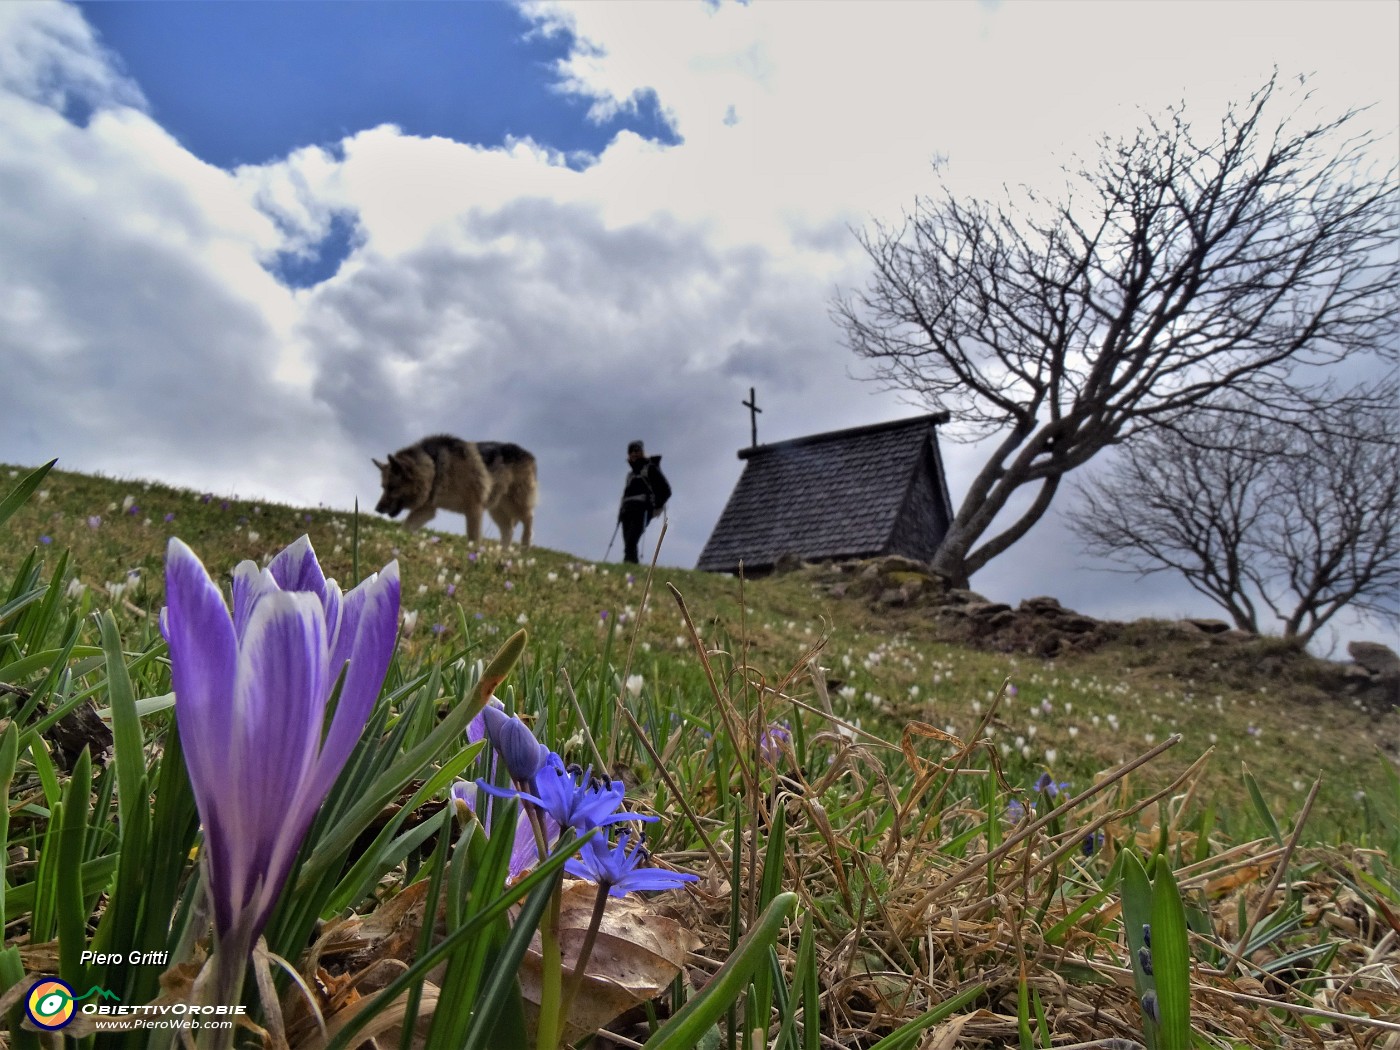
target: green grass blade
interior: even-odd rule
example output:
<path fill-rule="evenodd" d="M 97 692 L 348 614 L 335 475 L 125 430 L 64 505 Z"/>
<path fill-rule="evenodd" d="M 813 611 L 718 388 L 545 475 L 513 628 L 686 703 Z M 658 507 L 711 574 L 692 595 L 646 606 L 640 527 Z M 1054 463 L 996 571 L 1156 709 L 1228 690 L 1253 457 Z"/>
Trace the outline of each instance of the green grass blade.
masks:
<path fill-rule="evenodd" d="M 1188 935 L 1184 907 L 1172 872 L 1164 857 L 1158 857 L 1152 891 L 1152 957 L 1161 1027 L 1160 1047 L 1164 1050 L 1187 1050 L 1190 1038 L 1190 973 Z"/>
<path fill-rule="evenodd" d="M 31 496 L 58 460 L 54 459 L 37 468 L 20 480 L 0 502 L 0 525 L 4 524 Z"/>
<path fill-rule="evenodd" d="M 117 866 L 117 855 L 107 855 L 84 862 L 81 868 L 82 893 L 85 898 L 93 896 L 107 887 Z M 34 911 L 37 905 L 36 896 L 37 880 L 10 887 L 6 896 L 6 913 L 4 919 L 7 925 Z"/>
<path fill-rule="evenodd" d="M 1040 1047 L 1049 1048 L 1053 1046 L 1050 1029 L 1043 1002 L 1038 990 L 1033 990 L 1032 995 L 1032 1005 L 1037 1026 L 1037 1033 Z"/>
<path fill-rule="evenodd" d="M 61 800 L 62 794 L 57 771 L 53 763 L 46 740 L 36 737 L 28 740 L 28 750 L 45 796 L 45 803 L 50 810 L 56 808 Z"/>
<path fill-rule="evenodd" d="M 808 953 L 802 983 L 803 1037 L 802 1050 L 821 1050 L 821 998 L 820 977 L 816 946 L 815 929 L 806 949 Z M 802 962 L 802 955 L 799 950 L 799 966 Z"/>
<path fill-rule="evenodd" d="M 806 994 L 809 973 L 815 965 L 815 943 L 812 917 L 808 915 L 805 919 L 799 941 L 791 982 L 791 993 L 788 997 L 789 1006 L 783 1015 L 778 1035 L 772 1045 L 782 1050 L 795 1046 L 795 1028 L 800 1004 Z M 816 1014 L 812 1012 L 804 1012 L 804 1025 L 809 1025 Z M 804 1002 L 802 1009 L 806 1010 Z"/>
<path fill-rule="evenodd" d="M 1018 1041 L 1020 1050 L 1035 1050 L 1035 1045 L 1030 1023 L 1030 991 L 1029 986 L 1025 980 L 1023 970 L 1022 978 L 1018 983 L 1017 1020 Z"/>
<path fill-rule="evenodd" d="M 1109 891 L 1106 887 L 1086 898 L 1063 918 L 1048 928 L 1044 935 L 1046 943 L 1056 947 L 1062 942 L 1069 931 L 1078 928 L 1086 915 L 1096 911 L 1109 895 Z"/>
<path fill-rule="evenodd" d="M 496 1023 L 507 1008 L 512 995 L 518 994 L 517 976 L 521 961 L 540 922 L 554 889 L 553 881 L 540 885 L 527 899 L 515 919 L 511 931 L 494 962 L 489 978 L 480 990 L 462 1050 L 493 1050 L 497 1044 L 493 1039 Z"/>
<path fill-rule="evenodd" d="M 60 972 L 81 983 L 86 968 L 80 965 L 81 952 L 87 947 L 87 911 L 84 902 L 81 873 L 92 789 L 91 760 L 86 747 L 75 762 L 64 797 L 62 823 L 59 834 L 55 891 L 60 967 Z"/>
<path fill-rule="evenodd" d="M 42 943 L 52 939 L 54 935 L 54 917 L 56 912 L 55 895 L 56 880 L 55 871 L 57 851 L 58 829 L 61 825 L 62 805 L 60 801 L 51 808 L 49 821 L 46 827 L 36 860 L 33 879 L 25 888 L 33 888 L 29 936 L 34 943 Z M 17 894 L 11 896 L 12 905 L 19 899 Z"/>
<path fill-rule="evenodd" d="M 543 884 L 552 881 L 572 853 L 560 852 L 552 855 L 527 877 L 472 916 L 461 926 L 418 958 L 415 963 L 381 990 L 370 1005 L 347 1024 L 329 1041 L 324 1050 L 345 1050 L 356 1045 L 355 1037 L 376 1014 L 410 987 L 420 981 L 428 972 L 474 937 L 480 937 L 484 930 L 506 913 L 521 897 L 532 893 Z"/>
<path fill-rule="evenodd" d="M 102 649 L 84 646 L 75 646 L 70 652 L 60 648 L 46 650 L 17 659 L 0 668 L 0 683 L 11 684 L 24 680 L 46 667 L 51 667 L 57 661 L 65 660 L 70 656 L 86 656 L 101 655 Z"/>
<path fill-rule="evenodd" d="M 150 819 L 151 844 L 144 880 L 145 904 L 137 946 L 177 944 L 185 932 L 178 923 L 182 922 L 177 904 L 190 867 L 190 854 L 199 829 L 199 818 L 183 755 L 183 750 L 174 718 L 166 720 L 160 764 L 153 777 L 154 798 Z M 147 1002 L 159 994 L 160 967 L 134 967 L 129 990 L 136 1002 Z"/>
<path fill-rule="evenodd" d="M 9 723 L 0 737 L 0 785 L 6 800 L 10 799 L 10 790 L 18 760 L 19 746 L 19 733 L 14 723 Z M 10 808 L 7 804 L 0 808 L 0 856 L 9 856 L 9 832 Z M 8 878 L 0 871 L 0 920 L 7 916 L 7 904 Z"/>
<path fill-rule="evenodd" d="M 117 787 L 118 828 L 121 840 L 112 900 L 120 904 L 105 911 L 93 948 L 119 956 L 139 947 L 138 924 L 148 892 L 147 875 L 151 814 L 142 729 L 115 619 L 109 610 L 99 617 L 99 632 L 105 657 L 108 690 L 112 715 Z M 94 971 L 92 979 L 106 987 L 120 990 L 126 1000 L 131 994 L 126 982 L 136 980 L 139 967 L 122 967 L 115 971 Z"/>
<path fill-rule="evenodd" d="M 667 1021 L 644 1045 L 647 1050 L 691 1050 L 745 989 L 757 969 L 767 963 L 768 952 L 797 906 L 797 894 L 786 892 L 778 895 L 736 946 L 734 951 L 703 990 Z"/>
<path fill-rule="evenodd" d="M 527 637 L 522 629 L 506 641 L 483 673 L 470 700 L 459 704 L 416 746 L 399 756 L 352 808 L 317 845 L 301 871 L 297 883 L 299 891 L 316 880 L 332 865 L 340 862 L 362 832 L 388 803 L 439 754 L 465 733 L 466 726 L 505 679 L 525 648 Z"/>
<path fill-rule="evenodd" d="M 897 1029 L 871 1046 L 868 1050 L 906 1050 L 923 1031 L 957 1013 L 986 992 L 986 985 L 979 983 L 966 989 Z"/>
<path fill-rule="evenodd" d="M 1243 778 L 1256 812 L 1263 824 L 1275 841 L 1280 847 L 1284 846 L 1284 839 L 1277 821 L 1270 810 L 1255 778 L 1246 766 L 1243 771 Z"/>
<path fill-rule="evenodd" d="M 406 819 L 430 798 L 444 791 L 450 784 L 477 756 L 483 745 L 479 744 L 464 749 L 437 770 L 381 830 L 369 847 L 354 863 L 328 899 L 325 908 L 326 912 L 339 912 L 364 897 L 387 869 L 395 864 L 430 835 L 433 830 L 428 822 L 402 835 L 396 834 Z"/>
<path fill-rule="evenodd" d="M 21 1022 L 25 1015 L 25 1008 L 22 1002 L 15 1002 L 6 1012 L 2 1022 L 8 1031 L 12 1050 L 42 1050 L 43 1046 L 37 1033 L 21 1027 Z M 18 947 L 12 947 L 0 952 L 0 995 L 28 979 Z"/>
<path fill-rule="evenodd" d="M 1155 969 L 1143 965 L 1151 960 L 1144 929 L 1151 930 L 1153 894 L 1145 869 L 1134 851 L 1128 850 L 1123 853 L 1121 888 L 1123 921 L 1135 986 L 1140 1003 L 1156 996 Z M 1144 1038 L 1149 1050 L 1159 1050 L 1158 1025 L 1144 1012 Z"/>

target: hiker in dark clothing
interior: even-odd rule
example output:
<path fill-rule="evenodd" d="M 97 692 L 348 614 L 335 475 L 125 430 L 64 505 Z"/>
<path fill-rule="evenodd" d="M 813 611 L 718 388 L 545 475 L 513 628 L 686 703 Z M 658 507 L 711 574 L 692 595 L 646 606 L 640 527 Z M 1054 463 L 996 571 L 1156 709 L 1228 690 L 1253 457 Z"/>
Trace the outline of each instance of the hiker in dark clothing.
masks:
<path fill-rule="evenodd" d="M 659 466 L 662 457 L 658 455 L 647 457 L 642 441 L 634 441 L 628 444 L 627 456 L 629 469 L 626 479 L 618 517 L 624 540 L 624 563 L 639 563 L 638 547 L 639 541 L 647 525 L 664 507 L 671 493 L 671 489 Z"/>

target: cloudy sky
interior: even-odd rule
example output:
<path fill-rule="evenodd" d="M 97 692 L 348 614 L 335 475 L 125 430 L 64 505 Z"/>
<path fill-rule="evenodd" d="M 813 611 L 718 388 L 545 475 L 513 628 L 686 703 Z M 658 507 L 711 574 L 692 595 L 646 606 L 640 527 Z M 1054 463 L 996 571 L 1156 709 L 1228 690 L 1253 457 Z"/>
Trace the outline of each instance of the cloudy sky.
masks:
<path fill-rule="evenodd" d="M 536 541 L 583 557 L 601 557 L 612 531 L 628 440 L 640 436 L 663 460 L 676 492 L 663 563 L 692 566 L 739 473 L 750 421 L 739 401 L 758 389 L 761 441 L 875 422 L 924 410 L 867 382 L 829 315 L 832 298 L 866 278 L 853 229 L 897 217 L 918 193 L 934 190 L 934 160 L 956 192 L 994 195 L 1002 185 L 1049 186 L 1061 164 L 1179 99 L 1210 121 L 1278 70 L 1314 74 L 1315 101 L 1332 111 L 1375 104 L 1365 120 L 1396 138 L 1400 6 L 1390 2 L 1192 3 L 583 3 L 72 4 L 15 0 L 0 5 L 0 460 L 151 479 L 242 496 L 344 508 L 378 498 L 371 458 L 434 432 L 521 443 L 538 456 L 542 489 Z M 972 582 L 1004 601 L 1046 592 L 1095 615 L 1210 613 L 1183 585 L 1094 572 L 1055 514 Z M 955 502 L 979 459 L 976 447 L 944 443 Z"/>

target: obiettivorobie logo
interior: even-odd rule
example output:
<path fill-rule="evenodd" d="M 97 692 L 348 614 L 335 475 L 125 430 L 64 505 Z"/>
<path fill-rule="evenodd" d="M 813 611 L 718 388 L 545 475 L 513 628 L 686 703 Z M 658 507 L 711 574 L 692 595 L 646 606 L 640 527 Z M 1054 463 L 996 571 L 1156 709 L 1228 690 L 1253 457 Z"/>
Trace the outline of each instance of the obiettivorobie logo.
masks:
<path fill-rule="evenodd" d="M 26 999 L 26 1011 L 31 1022 L 40 1029 L 54 1031 L 66 1027 L 74 1018 L 77 1012 L 75 1005 L 95 995 L 103 999 L 119 1000 L 118 996 L 112 992 L 95 985 L 79 997 L 67 983 L 57 978 L 44 978 L 32 986 Z"/>

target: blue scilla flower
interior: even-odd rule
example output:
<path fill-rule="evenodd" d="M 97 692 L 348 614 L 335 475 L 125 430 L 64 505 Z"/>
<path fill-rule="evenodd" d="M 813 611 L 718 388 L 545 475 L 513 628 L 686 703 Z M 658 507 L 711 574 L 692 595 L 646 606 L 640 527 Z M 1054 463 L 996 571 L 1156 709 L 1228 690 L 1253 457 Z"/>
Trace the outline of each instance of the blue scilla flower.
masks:
<path fill-rule="evenodd" d="M 493 748 L 503 761 L 512 780 L 524 784 L 530 784 L 544 765 L 550 753 L 548 749 L 536 739 L 529 727 L 517 717 L 508 715 L 501 709 L 489 705 L 483 709 L 485 732 Z"/>
<path fill-rule="evenodd" d="M 559 754 L 550 752 L 544 765 L 534 777 L 535 793 L 511 791 L 494 787 L 483 781 L 478 782 L 479 789 L 498 797 L 518 797 L 537 806 L 563 828 L 572 827 L 582 835 L 591 829 L 624 821 L 654 821 L 658 818 L 621 810 L 625 788 L 621 781 L 605 781 L 591 777 L 591 769 L 584 771 L 566 766 Z"/>
<path fill-rule="evenodd" d="M 1041 773 L 1033 785 L 1033 791 L 1042 792 L 1051 798 L 1055 798 L 1071 786 L 1068 782 L 1055 782 L 1050 773 L 1046 771 Z"/>
<path fill-rule="evenodd" d="M 641 838 L 628 850 L 630 832 L 622 832 L 615 846 L 610 847 L 605 837 L 599 834 L 585 844 L 578 857 L 566 862 L 565 867 L 570 874 L 605 887 L 610 896 L 622 896 L 629 892 L 671 890 L 690 882 L 698 881 L 698 876 L 656 868 L 643 868 L 639 866 L 649 855 Z"/>

